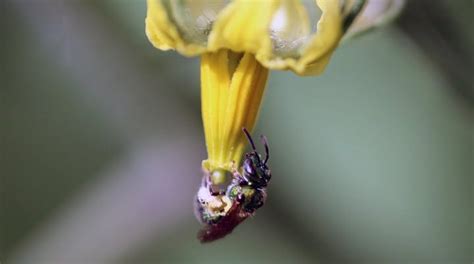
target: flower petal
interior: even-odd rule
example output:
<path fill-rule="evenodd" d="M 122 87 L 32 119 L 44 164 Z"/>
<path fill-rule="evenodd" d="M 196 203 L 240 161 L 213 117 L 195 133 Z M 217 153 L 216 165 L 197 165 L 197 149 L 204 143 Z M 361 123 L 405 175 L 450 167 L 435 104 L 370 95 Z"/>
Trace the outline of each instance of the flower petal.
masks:
<path fill-rule="evenodd" d="M 257 54 L 264 54 L 268 56 L 271 52 L 271 42 L 268 30 L 272 15 L 278 6 L 279 0 L 256 1 L 240 0 L 235 0 L 227 7 L 222 11 L 215 23 L 212 31 L 209 37 L 209 41 L 208 45 L 209 51 L 216 51 L 222 48 L 229 49 L 235 52 L 245 52 Z"/>
<path fill-rule="evenodd" d="M 361 12 L 354 21 L 354 22 L 349 28 L 344 37 L 344 40 L 348 39 L 355 36 L 366 32 L 374 28 L 382 25 L 390 21 L 398 15 L 404 6 L 405 0 L 367 0 L 365 6 Z"/>
<path fill-rule="evenodd" d="M 258 1 L 240 0 L 167 0 L 148 0 L 147 34 L 151 42 L 159 49 L 174 49 L 187 56 L 197 55 L 208 52 L 213 53 L 221 49 L 254 54 L 255 58 L 266 68 L 281 70 L 291 70 L 301 75 L 319 75 L 326 67 L 333 52 L 340 42 L 342 37 L 346 39 L 381 24 L 398 13 L 405 0 L 262 0 Z"/>
<path fill-rule="evenodd" d="M 232 161 L 238 166 L 242 157 L 247 142 L 242 130 L 243 126 L 251 132 L 255 125 L 263 96 L 268 75 L 268 69 L 264 68 L 251 53 L 239 54 L 223 49 L 217 52 L 203 54 L 201 62 L 202 115 L 209 159 L 203 163 L 204 168 L 210 172 L 218 168 L 231 171 Z"/>
<path fill-rule="evenodd" d="M 207 36 L 205 32 L 210 29 L 208 25 L 213 23 L 209 22 L 214 13 L 212 8 L 202 8 L 205 6 L 215 7 L 218 5 L 209 5 L 216 1 L 207 0 L 185 1 L 163 0 L 147 0 L 146 33 L 151 43 L 157 48 L 163 50 L 175 49 L 182 54 L 188 56 L 194 56 L 202 53 L 206 51 L 206 40 Z M 192 14 L 202 12 L 194 18 Z"/>
<path fill-rule="evenodd" d="M 210 0 L 148 0 L 148 13 L 146 21 L 146 29 L 148 37 L 155 47 L 163 50 L 174 49 L 183 54 L 189 56 L 226 49 L 236 52 L 242 52 L 254 54 L 257 60 L 266 67 L 271 69 L 292 70 L 300 74 L 318 74 L 323 70 L 329 60 L 330 55 L 336 46 L 341 36 L 341 11 L 339 1 L 329 0 L 271 0 L 261 1 L 235 0 L 231 2 Z"/>
<path fill-rule="evenodd" d="M 329 0 L 315 0 L 315 4 L 320 8 L 322 14 L 317 24 L 316 32 L 312 35 L 310 37 L 307 44 L 305 44 L 300 52 L 300 57 L 298 58 L 273 57 L 267 60 L 257 55 L 257 58 L 260 59 L 263 65 L 272 69 L 280 69 L 282 70 L 289 69 L 300 75 L 311 75 L 320 74 L 326 66 L 332 53 L 337 46 L 342 36 L 342 32 L 341 27 L 342 23 L 341 14 L 341 10 L 339 1 Z M 292 1 L 295 5 L 298 3 Z"/>

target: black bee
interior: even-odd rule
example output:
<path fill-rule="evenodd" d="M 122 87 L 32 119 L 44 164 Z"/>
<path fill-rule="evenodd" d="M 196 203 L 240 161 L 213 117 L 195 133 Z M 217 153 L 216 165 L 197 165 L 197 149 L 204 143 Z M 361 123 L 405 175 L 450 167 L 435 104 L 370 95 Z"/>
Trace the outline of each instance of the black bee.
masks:
<path fill-rule="evenodd" d="M 268 166 L 267 163 L 269 159 L 269 151 L 268 142 L 265 136 L 260 136 L 265 149 L 265 159 L 262 160 L 261 156 L 257 151 L 254 143 L 248 131 L 244 127 L 243 130 L 249 142 L 252 147 L 252 151 L 245 154 L 245 158 L 242 167 L 242 173 L 240 173 L 236 170 L 233 171 L 234 179 L 227 190 L 227 195 L 231 200 L 235 200 L 239 195 L 241 196 L 243 209 L 248 212 L 252 213 L 263 205 L 266 199 L 266 188 L 271 178 L 271 171 Z"/>
<path fill-rule="evenodd" d="M 239 173 L 237 169 L 234 169 L 233 174 L 234 177 L 231 183 L 227 188 L 225 195 L 233 204 L 228 211 L 214 223 L 208 224 L 199 232 L 198 237 L 201 242 L 210 242 L 221 238 L 232 232 L 235 227 L 250 216 L 254 214 L 256 210 L 265 204 L 266 197 L 266 188 L 271 177 L 271 172 L 267 164 L 269 157 L 269 149 L 266 137 L 262 135 L 261 139 L 265 149 L 265 160 L 261 156 L 257 151 L 254 143 L 248 131 L 243 127 L 243 131 L 248 139 L 252 147 L 252 151 L 245 154 L 245 158 L 242 167 L 242 173 Z"/>

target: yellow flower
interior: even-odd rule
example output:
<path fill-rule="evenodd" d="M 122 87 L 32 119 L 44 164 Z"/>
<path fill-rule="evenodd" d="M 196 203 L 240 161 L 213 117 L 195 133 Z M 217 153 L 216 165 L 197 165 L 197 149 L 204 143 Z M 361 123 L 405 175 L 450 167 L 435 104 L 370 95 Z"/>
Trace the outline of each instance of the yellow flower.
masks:
<path fill-rule="evenodd" d="M 187 56 L 201 55 L 201 70 L 202 112 L 208 155 L 208 159 L 202 164 L 206 170 L 211 171 L 218 169 L 231 170 L 232 163 L 239 164 L 247 142 L 241 129 L 245 126 L 250 132 L 254 128 L 264 93 L 269 69 L 290 70 L 300 75 L 316 75 L 321 73 L 327 65 L 333 52 L 342 39 L 368 30 L 395 15 L 401 6 L 403 0 L 233 0 L 147 0 L 148 6 L 146 22 L 146 32 L 149 39 L 154 46 L 162 50 L 175 50 Z"/>

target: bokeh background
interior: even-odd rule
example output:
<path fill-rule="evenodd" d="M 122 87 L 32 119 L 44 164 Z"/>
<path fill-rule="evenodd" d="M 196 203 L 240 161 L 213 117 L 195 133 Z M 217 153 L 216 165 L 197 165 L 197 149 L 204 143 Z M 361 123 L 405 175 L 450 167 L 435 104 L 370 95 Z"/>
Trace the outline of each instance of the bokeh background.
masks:
<path fill-rule="evenodd" d="M 145 1 L 139 0 L 56 0 L 7 0 L 1 2 L 0 17 L 1 86 L 0 259 L 3 263 L 316 263 L 334 262 L 361 263 L 471 263 L 473 231 L 473 138 L 472 47 L 473 5 L 471 0 L 441 1 L 408 1 L 406 9 L 397 22 L 388 27 L 348 42 L 339 48 L 323 76 L 302 78 L 287 72 L 272 72 L 257 131 L 269 137 L 272 157 L 270 163 L 274 176 L 270 186 L 267 205 L 224 240 L 205 245 L 199 244 L 195 237 L 199 225 L 193 216 L 192 199 L 200 181 L 200 163 L 206 156 L 200 113 L 199 90 L 199 58 L 183 58 L 174 52 L 161 52 L 151 47 L 144 34 Z"/>

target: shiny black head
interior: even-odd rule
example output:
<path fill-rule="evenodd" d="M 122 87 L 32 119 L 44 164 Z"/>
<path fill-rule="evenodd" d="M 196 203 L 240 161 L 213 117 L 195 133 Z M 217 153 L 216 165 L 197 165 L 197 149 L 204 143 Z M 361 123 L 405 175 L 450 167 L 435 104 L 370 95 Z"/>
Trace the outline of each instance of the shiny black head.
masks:
<path fill-rule="evenodd" d="M 261 138 L 263 144 L 265 148 L 265 159 L 262 161 L 260 154 L 257 151 L 254 143 L 248 131 L 243 127 L 243 131 L 247 137 L 252 147 L 252 151 L 245 154 L 245 158 L 243 162 L 243 177 L 245 180 L 244 184 L 252 186 L 256 188 L 262 188 L 266 187 L 268 183 L 271 178 L 271 172 L 267 165 L 269 157 L 269 152 L 268 143 L 266 137 L 262 135 Z"/>

